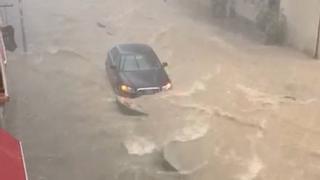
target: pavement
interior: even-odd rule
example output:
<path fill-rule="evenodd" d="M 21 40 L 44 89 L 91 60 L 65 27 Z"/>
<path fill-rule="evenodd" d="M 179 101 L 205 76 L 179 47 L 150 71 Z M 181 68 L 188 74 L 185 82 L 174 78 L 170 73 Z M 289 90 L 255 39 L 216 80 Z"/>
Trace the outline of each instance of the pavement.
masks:
<path fill-rule="evenodd" d="M 320 176 L 320 153 L 319 94 L 320 89 L 318 71 L 320 63 L 293 49 L 284 47 L 266 46 L 234 31 L 230 31 L 211 20 L 207 1 L 186 0 L 150 1 L 121 0 L 67 1 L 59 0 L 45 3 L 40 0 L 30 0 L 24 2 L 29 54 L 18 52 L 9 54 L 8 74 L 11 100 L 7 108 L 6 124 L 8 129 L 23 141 L 30 180 L 68 180 L 72 179 L 115 180 L 139 179 L 154 180 L 196 179 L 207 180 L 215 179 L 234 180 L 267 180 L 290 179 L 318 180 Z M 148 43 L 154 48 L 161 60 L 169 63 L 168 72 L 175 86 L 172 91 L 154 96 L 145 97 L 140 100 L 148 112 L 149 116 L 127 116 L 120 112 L 115 101 L 115 97 L 107 81 L 104 65 L 107 50 L 115 44 L 126 42 Z M 192 169 L 191 173 L 184 168 Z"/>

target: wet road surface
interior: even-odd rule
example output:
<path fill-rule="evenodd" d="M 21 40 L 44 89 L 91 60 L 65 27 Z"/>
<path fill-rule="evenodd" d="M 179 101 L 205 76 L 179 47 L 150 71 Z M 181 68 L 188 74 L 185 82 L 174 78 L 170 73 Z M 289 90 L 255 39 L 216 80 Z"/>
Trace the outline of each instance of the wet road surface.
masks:
<path fill-rule="evenodd" d="M 293 50 L 285 48 L 266 46 L 248 40 L 240 35 L 226 31 L 210 21 L 210 13 L 205 1 L 187 0 L 156 1 L 114 0 L 77 1 L 73 0 L 48 2 L 37 0 L 25 1 L 26 19 L 30 52 L 26 55 L 20 53 L 10 54 L 11 60 L 8 67 L 10 90 L 12 99 L 7 109 L 7 127 L 24 142 L 30 179 L 41 180 L 92 179 L 96 180 L 109 179 L 121 180 L 134 179 L 200 179 L 204 180 L 219 179 L 260 180 L 295 179 L 316 180 L 320 179 L 320 140 L 319 105 L 320 91 L 318 71 L 320 64 Z M 145 97 L 140 100 L 150 115 L 141 117 L 131 117 L 121 114 L 117 107 L 104 70 L 104 63 L 107 50 L 115 43 L 135 42 L 152 44 L 161 60 L 169 63 L 168 71 L 174 83 L 174 90 L 152 97 Z"/>

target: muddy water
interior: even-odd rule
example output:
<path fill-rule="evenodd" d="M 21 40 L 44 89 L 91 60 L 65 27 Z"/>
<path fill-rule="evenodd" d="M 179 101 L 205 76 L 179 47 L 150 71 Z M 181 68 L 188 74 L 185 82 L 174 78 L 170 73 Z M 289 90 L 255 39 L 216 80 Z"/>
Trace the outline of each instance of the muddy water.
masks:
<path fill-rule="evenodd" d="M 210 23 L 209 12 L 205 5 L 207 1 L 187 1 L 171 0 L 165 1 L 104 0 L 86 1 L 62 0 L 43 2 L 39 0 L 25 1 L 30 52 L 28 56 L 12 55 L 12 64 L 9 68 L 13 98 L 8 117 L 11 121 L 8 126 L 24 141 L 31 179 L 204 179 L 236 179 L 243 180 L 266 179 L 305 179 L 316 180 L 320 178 L 319 163 L 320 145 L 318 141 L 320 128 L 318 107 L 319 103 L 319 63 L 310 61 L 303 55 L 284 48 L 268 47 L 251 42 L 236 34 L 229 33 L 220 27 Z M 151 44 L 157 52 L 161 60 L 169 62 L 168 72 L 173 80 L 174 90 L 155 96 L 149 96 L 139 99 L 149 116 L 133 117 L 122 115 L 118 110 L 104 71 L 104 62 L 107 50 L 115 43 L 134 42 Z M 168 168 L 168 163 L 177 168 L 178 172 Z"/>

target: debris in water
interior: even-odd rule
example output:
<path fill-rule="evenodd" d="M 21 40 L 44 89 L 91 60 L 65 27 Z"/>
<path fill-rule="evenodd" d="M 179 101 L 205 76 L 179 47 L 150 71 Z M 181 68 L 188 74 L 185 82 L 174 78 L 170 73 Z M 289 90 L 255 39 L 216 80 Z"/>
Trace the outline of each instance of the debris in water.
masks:
<path fill-rule="evenodd" d="M 106 28 L 106 25 L 103 24 L 99 22 L 97 22 L 97 26 L 100 28 Z"/>
<path fill-rule="evenodd" d="M 124 142 L 124 146 L 125 146 L 128 152 L 128 154 L 141 156 L 143 155 L 152 153 L 156 148 L 156 144 L 151 141 L 143 137 L 142 137 L 135 136 L 131 137 Z"/>
<path fill-rule="evenodd" d="M 101 28 L 102 29 L 106 30 L 106 33 L 111 36 L 114 35 L 114 28 L 111 27 L 114 27 L 109 24 L 111 23 L 107 21 L 109 20 L 106 20 L 102 19 L 102 20 L 96 23 L 97 27 Z"/>
<path fill-rule="evenodd" d="M 297 99 L 296 97 L 290 96 L 285 96 L 282 98 L 288 99 L 294 101 L 298 100 Z"/>
<path fill-rule="evenodd" d="M 114 33 L 110 31 L 107 31 L 107 34 L 111 36 L 115 34 Z"/>

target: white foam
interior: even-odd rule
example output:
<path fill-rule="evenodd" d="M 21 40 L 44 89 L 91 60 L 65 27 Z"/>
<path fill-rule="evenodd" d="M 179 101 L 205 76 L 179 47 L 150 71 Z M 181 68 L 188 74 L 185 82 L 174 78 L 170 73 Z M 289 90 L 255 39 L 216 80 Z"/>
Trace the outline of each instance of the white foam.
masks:
<path fill-rule="evenodd" d="M 200 79 L 194 82 L 193 83 L 189 89 L 183 92 L 178 92 L 172 95 L 177 96 L 184 97 L 191 96 L 199 92 L 202 92 L 207 90 L 207 82 L 211 80 L 213 77 L 214 76 L 210 73 L 203 75 Z"/>
<path fill-rule="evenodd" d="M 256 155 L 248 162 L 248 171 L 244 174 L 239 176 L 239 179 L 242 180 L 254 180 L 259 174 L 264 167 L 264 165 L 260 158 Z"/>
<path fill-rule="evenodd" d="M 305 105 L 306 105 L 318 102 L 318 99 L 314 98 L 309 99 L 300 101 L 299 102 L 300 104 Z"/>
<path fill-rule="evenodd" d="M 141 156 L 143 155 L 152 153 L 156 148 L 156 144 L 148 139 L 143 137 L 142 137 L 135 136 L 131 137 L 124 142 L 124 144 L 128 152 L 128 154 L 136 155 Z"/>
<path fill-rule="evenodd" d="M 265 93 L 252 88 L 247 87 L 243 85 L 238 84 L 237 87 L 240 91 L 241 91 L 246 95 L 248 100 L 251 102 L 256 103 L 260 103 L 272 105 L 278 105 L 281 101 L 281 99 L 279 97 L 268 94 Z"/>
<path fill-rule="evenodd" d="M 50 46 L 47 48 L 47 52 L 51 54 L 55 54 L 59 52 L 60 48 L 56 46 Z"/>
<path fill-rule="evenodd" d="M 209 39 L 209 41 L 214 42 L 216 44 L 217 44 L 222 47 L 226 49 L 227 49 L 231 50 L 235 48 L 229 43 L 221 38 L 217 36 L 211 36 Z"/>
<path fill-rule="evenodd" d="M 195 140 L 200 138 L 206 135 L 209 130 L 210 126 L 210 124 L 209 123 L 201 122 L 195 122 L 197 123 L 190 124 L 182 129 L 177 131 L 174 136 L 174 140 L 176 141 L 185 142 Z"/>
<path fill-rule="evenodd" d="M 195 81 L 197 82 L 194 82 L 190 89 L 188 91 L 182 92 L 178 92 L 173 95 L 178 96 L 191 96 L 196 93 L 198 92 L 205 91 L 207 90 L 205 89 L 207 89 L 205 84 L 204 83 L 200 81 Z"/>

